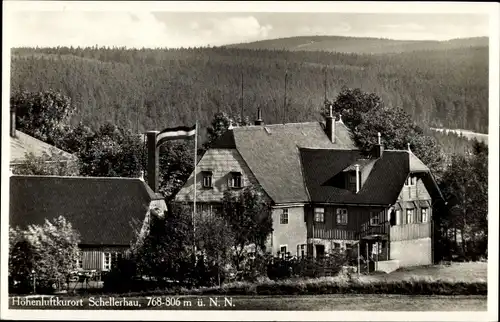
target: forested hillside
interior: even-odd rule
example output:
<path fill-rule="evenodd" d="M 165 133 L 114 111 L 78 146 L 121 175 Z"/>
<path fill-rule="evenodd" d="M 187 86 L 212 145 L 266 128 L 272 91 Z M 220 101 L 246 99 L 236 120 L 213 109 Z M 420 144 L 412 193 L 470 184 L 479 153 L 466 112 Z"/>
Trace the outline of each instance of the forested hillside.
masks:
<path fill-rule="evenodd" d="M 198 119 L 202 128 L 206 128 L 216 111 L 226 111 L 233 115 L 241 113 L 241 83 L 243 79 L 243 114 L 253 118 L 259 105 L 262 109 L 265 123 L 308 121 L 319 120 L 325 94 L 325 73 L 328 99 L 333 100 L 343 86 L 374 92 L 382 98 L 387 106 L 401 106 L 418 124 L 436 127 L 459 128 L 488 133 L 488 47 L 477 47 L 380 55 L 365 55 L 317 52 L 299 52 L 226 48 L 162 49 L 89 48 L 18 48 L 12 50 L 11 88 L 38 91 L 50 88 L 68 95 L 76 106 L 76 112 L 70 121 L 74 124 L 81 121 L 95 129 L 106 120 L 135 131 L 191 124 Z M 286 105 L 284 109 L 285 87 L 285 70 L 287 74 Z"/>
<path fill-rule="evenodd" d="M 296 51 L 321 51 L 351 53 L 364 54 L 399 53 L 420 50 L 436 50 L 464 48 L 483 46 L 488 46 L 488 37 L 480 37 L 460 39 L 453 39 L 445 41 L 428 41 L 400 40 L 369 38 L 347 37 L 335 36 L 304 36 L 300 37 L 295 37 L 274 39 L 245 43 L 233 44 L 226 47 L 246 49 L 270 49 Z"/>

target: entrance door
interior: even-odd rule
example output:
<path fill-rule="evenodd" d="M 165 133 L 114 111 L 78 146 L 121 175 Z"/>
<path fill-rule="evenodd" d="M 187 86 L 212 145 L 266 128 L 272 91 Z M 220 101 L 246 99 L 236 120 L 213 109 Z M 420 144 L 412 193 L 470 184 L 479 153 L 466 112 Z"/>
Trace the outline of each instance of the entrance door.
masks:
<path fill-rule="evenodd" d="M 315 244 L 316 256 L 318 258 L 323 258 L 325 255 L 325 246 L 323 245 L 318 245 L 320 244 L 316 245 Z"/>

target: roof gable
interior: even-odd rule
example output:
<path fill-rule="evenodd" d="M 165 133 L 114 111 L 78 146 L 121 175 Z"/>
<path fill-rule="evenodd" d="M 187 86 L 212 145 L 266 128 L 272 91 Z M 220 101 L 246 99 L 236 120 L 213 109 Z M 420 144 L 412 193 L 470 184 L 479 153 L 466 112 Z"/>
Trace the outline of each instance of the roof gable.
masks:
<path fill-rule="evenodd" d="M 10 201 L 9 222 L 10 226 L 18 226 L 23 228 L 31 224 L 43 224 L 46 218 L 50 220 L 62 215 L 80 232 L 81 244 L 98 245 L 128 245 L 135 236 L 134 228 L 137 224 L 142 225 L 152 200 L 159 200 L 160 196 L 156 195 L 142 180 L 134 178 L 61 177 L 56 176 L 11 176 L 10 181 Z"/>
<path fill-rule="evenodd" d="M 319 122 L 310 122 L 306 123 L 295 123 L 240 127 L 229 130 L 220 140 L 226 143 L 234 139 L 234 145 L 249 167 L 262 187 L 275 203 L 305 202 L 309 200 L 302 173 L 299 150 L 300 147 L 349 149 L 354 146 L 347 129 L 341 122 L 336 122 L 336 139 L 334 144 L 329 140 Z M 218 148 L 229 145 L 216 143 L 214 147 Z"/>
<path fill-rule="evenodd" d="M 70 160 L 76 160 L 76 156 L 72 154 L 62 150 L 42 141 L 20 131 L 16 131 L 16 137 L 10 137 L 10 164 L 17 164 L 25 161 L 25 157 L 26 153 L 33 153 L 35 156 L 40 157 L 45 153 L 50 156 L 53 153 L 59 154 L 63 159 Z"/>
<path fill-rule="evenodd" d="M 426 172 L 430 171 L 428 167 L 417 157 L 410 151 L 408 152 L 409 156 L 409 163 L 410 171 L 413 172 Z"/>

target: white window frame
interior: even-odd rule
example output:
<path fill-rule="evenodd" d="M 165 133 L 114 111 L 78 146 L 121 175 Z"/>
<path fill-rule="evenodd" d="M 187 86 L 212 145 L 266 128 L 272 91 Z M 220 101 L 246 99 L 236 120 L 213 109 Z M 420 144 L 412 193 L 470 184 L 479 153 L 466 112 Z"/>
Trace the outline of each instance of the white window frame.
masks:
<path fill-rule="evenodd" d="M 287 257 L 289 252 L 288 249 L 288 245 L 286 244 L 282 245 L 280 245 L 279 248 L 279 253 L 282 258 L 286 258 Z M 284 247 L 285 251 L 283 252 L 282 250 Z"/>
<path fill-rule="evenodd" d="M 413 208 L 408 208 L 406 211 L 406 224 L 413 224 L 415 221 L 415 212 Z M 411 222 L 410 220 L 411 217 Z"/>
<path fill-rule="evenodd" d="M 379 226 L 380 224 L 380 212 L 372 211 L 370 211 L 370 221 L 369 219 L 370 226 Z M 372 219 L 376 219 L 376 223 L 374 220 Z"/>
<path fill-rule="evenodd" d="M 284 208 L 283 207 L 282 212 L 280 215 L 280 224 L 287 225 L 289 221 L 289 217 L 288 208 Z"/>
<path fill-rule="evenodd" d="M 347 225 L 348 223 L 348 212 L 347 208 L 337 208 L 336 211 L 336 224 L 339 225 Z"/>
<path fill-rule="evenodd" d="M 305 244 L 299 244 L 297 248 L 297 256 L 302 258 L 307 256 L 307 245 Z"/>
<path fill-rule="evenodd" d="M 397 209 L 395 213 L 396 219 L 396 225 L 401 225 L 402 223 L 401 213 L 402 213 L 400 209 Z"/>
<path fill-rule="evenodd" d="M 211 172 L 203 172 L 202 174 L 203 176 L 202 181 L 203 179 L 202 184 L 204 188 L 212 188 L 213 186 L 213 176 Z"/>
<path fill-rule="evenodd" d="M 315 207 L 314 210 L 314 217 L 313 219 L 315 223 L 324 223 L 325 221 L 325 208 L 319 207 Z M 316 215 L 322 215 L 320 216 L 321 220 L 318 220 L 318 216 Z"/>
<path fill-rule="evenodd" d="M 102 255 L 103 253 L 102 259 L 103 263 L 102 270 L 105 271 L 110 271 L 112 266 L 112 253 L 110 252 L 103 252 Z M 106 260 L 109 255 L 109 261 L 110 262 L 106 263 Z"/>
<path fill-rule="evenodd" d="M 429 208 L 421 208 L 421 220 L 422 218 L 421 222 L 423 223 L 425 223 L 429 222 Z"/>
<path fill-rule="evenodd" d="M 415 175 L 410 174 L 410 176 L 409 174 L 405 181 L 405 186 L 415 186 L 417 181 L 417 179 Z"/>
<path fill-rule="evenodd" d="M 243 176 L 241 173 L 234 171 L 236 172 L 231 172 L 230 183 L 230 188 L 243 188 Z M 236 185 L 237 182 L 238 184 L 238 178 L 239 180 L 239 185 Z"/>

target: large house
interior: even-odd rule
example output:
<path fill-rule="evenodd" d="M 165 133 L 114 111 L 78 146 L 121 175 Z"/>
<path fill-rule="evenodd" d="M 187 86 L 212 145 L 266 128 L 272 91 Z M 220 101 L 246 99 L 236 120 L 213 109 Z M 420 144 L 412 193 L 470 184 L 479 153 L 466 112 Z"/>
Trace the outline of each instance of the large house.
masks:
<path fill-rule="evenodd" d="M 295 256 L 311 255 L 319 258 L 337 248 L 348 248 L 358 244 L 361 252 L 379 260 L 379 269 L 390 269 L 401 266 L 423 265 L 432 263 L 432 205 L 442 197 L 430 171 L 410 150 L 384 150 L 380 141 L 370 155 L 366 155 L 356 148 L 348 129 L 341 120 L 335 121 L 332 115 L 326 117 L 326 122 L 317 122 L 264 125 L 260 115 L 253 126 L 231 128 L 223 134 L 197 163 L 196 188 L 197 213 L 209 213 L 218 211 L 224 191 L 229 190 L 237 191 L 245 186 L 257 184 L 261 186 L 272 205 L 273 232 L 268 244 L 273 254 L 288 253 Z M 176 197 L 176 201 L 192 203 L 194 190 L 194 174 L 191 175 Z"/>

